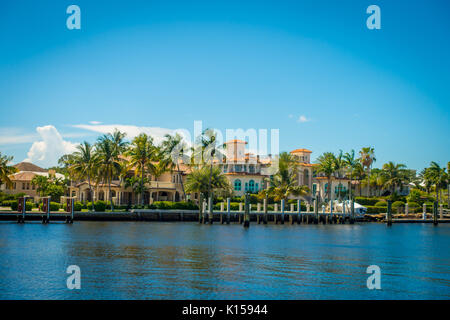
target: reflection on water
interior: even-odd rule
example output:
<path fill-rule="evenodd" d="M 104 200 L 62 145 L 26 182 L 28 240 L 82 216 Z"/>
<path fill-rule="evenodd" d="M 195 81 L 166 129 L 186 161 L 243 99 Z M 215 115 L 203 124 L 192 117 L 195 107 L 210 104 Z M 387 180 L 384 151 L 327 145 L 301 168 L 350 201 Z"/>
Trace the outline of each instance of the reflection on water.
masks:
<path fill-rule="evenodd" d="M 419 224 L 386 226 L 381 224 L 329 225 L 253 225 L 247 231 L 240 225 L 200 225 L 196 223 L 92 222 L 77 222 L 72 225 L 58 224 L 45 225 L 29 223 L 24 225 L 0 222 L 0 298 L 7 299 L 449 299 L 450 292 L 450 225 L 431 226 Z M 67 290 L 66 285 L 66 267 L 73 264 L 81 266 L 81 290 Z M 380 266 L 382 273 L 381 290 L 368 290 L 366 268 L 373 264 Z"/>

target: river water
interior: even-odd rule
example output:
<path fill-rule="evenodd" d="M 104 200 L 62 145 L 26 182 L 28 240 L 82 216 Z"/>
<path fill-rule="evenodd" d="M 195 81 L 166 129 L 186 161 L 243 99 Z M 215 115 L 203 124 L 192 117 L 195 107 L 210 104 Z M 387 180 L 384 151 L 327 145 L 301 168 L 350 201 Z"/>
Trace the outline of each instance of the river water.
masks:
<path fill-rule="evenodd" d="M 450 299 L 450 225 L 412 224 L 395 224 L 391 227 L 375 223 L 347 225 L 253 225 L 247 230 L 238 224 L 222 225 L 202 225 L 186 222 L 76 222 L 72 225 L 28 223 L 23 225 L 0 221 L 0 299 Z M 81 271 L 81 289 L 68 290 L 66 283 L 67 277 L 66 269 L 69 265 L 78 265 Z M 368 265 L 378 265 L 381 271 L 380 290 L 369 290 L 366 283 L 369 276 L 366 272 Z"/>

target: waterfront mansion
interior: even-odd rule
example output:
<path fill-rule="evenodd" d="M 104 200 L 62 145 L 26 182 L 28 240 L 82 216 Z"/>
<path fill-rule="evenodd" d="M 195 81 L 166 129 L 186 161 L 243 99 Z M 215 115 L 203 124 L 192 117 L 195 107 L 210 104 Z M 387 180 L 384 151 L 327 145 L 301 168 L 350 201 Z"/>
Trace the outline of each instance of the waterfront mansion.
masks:
<path fill-rule="evenodd" d="M 214 165 L 219 166 L 231 185 L 234 196 L 241 196 L 246 192 L 255 193 L 267 187 L 267 168 L 274 163 L 271 155 L 261 158 L 257 155 L 247 152 L 246 148 L 247 142 L 240 140 L 232 140 L 225 143 L 226 147 L 223 162 L 216 161 Z M 308 200 L 317 195 L 323 201 L 327 196 L 328 188 L 331 187 L 332 198 L 335 199 L 339 196 L 347 193 L 350 181 L 346 178 L 337 179 L 333 177 L 329 187 L 327 177 L 315 175 L 314 170 L 315 164 L 311 163 L 311 151 L 306 149 L 297 149 L 290 152 L 298 161 L 296 178 L 299 185 L 305 185 L 311 190 L 310 194 L 303 199 Z M 180 201 L 185 200 L 182 184 L 192 169 L 186 164 L 180 162 L 179 171 L 175 170 L 165 172 L 157 177 L 148 175 L 147 190 L 144 194 L 144 203 L 148 204 L 157 201 Z M 7 193 L 25 193 L 32 197 L 36 197 L 36 191 L 30 180 L 36 175 L 54 175 L 55 173 L 41 168 L 30 163 L 23 162 L 16 165 L 18 172 L 12 175 L 13 187 L 7 189 L 5 185 L 0 186 L 1 190 Z M 87 181 L 71 181 L 66 195 L 76 197 L 78 201 L 109 200 L 109 185 L 101 183 L 92 183 L 93 195 L 89 191 L 89 185 Z M 114 203 L 122 205 L 138 203 L 139 199 L 130 186 L 126 186 L 125 179 L 120 180 L 116 178 L 111 183 L 111 197 Z M 186 199 L 197 201 L 199 197 L 198 194 L 186 194 Z M 131 177 L 135 172 L 131 170 L 126 177 Z"/>

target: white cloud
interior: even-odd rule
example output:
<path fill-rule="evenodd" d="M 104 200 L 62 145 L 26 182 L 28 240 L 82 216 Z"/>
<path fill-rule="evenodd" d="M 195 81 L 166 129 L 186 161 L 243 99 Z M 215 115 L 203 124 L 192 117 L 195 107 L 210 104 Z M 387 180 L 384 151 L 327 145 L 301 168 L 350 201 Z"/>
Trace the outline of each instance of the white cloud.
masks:
<path fill-rule="evenodd" d="M 23 161 L 31 162 L 39 166 L 48 167 L 56 165 L 58 160 L 62 155 L 74 152 L 76 149 L 77 144 L 63 140 L 61 135 L 53 125 L 49 125 L 41 127 L 37 127 L 36 131 L 42 140 L 34 142 L 27 154 L 28 158 Z"/>
<path fill-rule="evenodd" d="M 89 123 L 93 125 L 98 125 L 102 123 L 103 122 L 95 121 L 90 121 Z"/>
<path fill-rule="evenodd" d="M 155 127 L 142 127 L 130 125 L 125 125 L 117 124 L 107 125 L 101 124 L 97 125 L 89 124 L 79 124 L 77 125 L 73 125 L 73 127 L 87 130 L 103 134 L 112 133 L 116 129 L 127 134 L 126 138 L 131 140 L 132 139 L 141 133 L 145 133 L 150 136 L 154 138 L 155 143 L 159 144 L 164 138 L 165 134 L 172 134 L 175 130 L 165 128 Z"/>
<path fill-rule="evenodd" d="M 308 122 L 311 120 L 305 117 L 307 116 L 302 115 L 298 118 L 297 122 L 303 123 Z"/>

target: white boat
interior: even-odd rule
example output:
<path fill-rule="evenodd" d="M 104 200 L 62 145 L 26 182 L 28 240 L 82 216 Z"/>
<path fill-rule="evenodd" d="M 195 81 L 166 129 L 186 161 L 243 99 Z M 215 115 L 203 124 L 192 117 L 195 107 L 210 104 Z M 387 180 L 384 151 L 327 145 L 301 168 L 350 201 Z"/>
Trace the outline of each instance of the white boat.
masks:
<path fill-rule="evenodd" d="M 348 214 L 351 212 L 351 204 L 349 200 L 345 200 L 344 202 L 339 202 L 335 200 L 333 205 L 334 207 L 334 211 L 337 212 L 344 212 L 344 208 L 343 208 L 345 205 L 345 213 Z M 363 217 L 367 212 L 367 208 L 355 202 L 354 207 L 355 217 Z"/>

